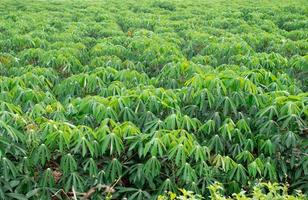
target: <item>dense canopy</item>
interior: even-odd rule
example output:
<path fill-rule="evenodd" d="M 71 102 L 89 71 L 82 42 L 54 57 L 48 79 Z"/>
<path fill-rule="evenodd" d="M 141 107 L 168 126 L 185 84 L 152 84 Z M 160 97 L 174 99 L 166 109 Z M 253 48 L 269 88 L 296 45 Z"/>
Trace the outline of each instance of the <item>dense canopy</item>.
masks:
<path fill-rule="evenodd" d="M 273 182 L 288 183 L 291 191 L 299 190 L 308 193 L 308 78 L 308 2 L 304 0 L 259 1 L 239 0 L 234 1 L 206 0 L 167 1 L 133 0 L 84 1 L 62 0 L 0 0 L 0 199 L 74 199 L 81 198 L 104 199 L 108 196 L 114 199 L 154 199 L 166 191 L 177 192 L 181 187 L 206 197 L 210 195 L 208 187 L 216 181 L 222 183 L 228 194 L 244 189 L 249 190 L 254 183 L 260 180 Z"/>

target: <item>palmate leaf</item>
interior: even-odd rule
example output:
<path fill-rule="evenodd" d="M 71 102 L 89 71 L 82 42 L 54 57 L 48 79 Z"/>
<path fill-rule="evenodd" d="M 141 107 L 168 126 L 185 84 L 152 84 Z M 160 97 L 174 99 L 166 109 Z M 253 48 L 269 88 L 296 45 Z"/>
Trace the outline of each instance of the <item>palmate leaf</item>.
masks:
<path fill-rule="evenodd" d="M 109 148 L 109 155 L 111 155 L 117 153 L 119 155 L 121 154 L 124 149 L 124 147 L 122 139 L 117 135 L 113 132 L 110 132 L 112 133 L 106 135 L 103 139 L 101 146 L 101 151 L 103 155 Z"/>
<path fill-rule="evenodd" d="M 0 198 L 5 199 L 6 193 L 8 192 L 12 192 L 15 185 L 16 184 L 11 184 L 11 182 L 7 181 L 4 179 L 0 179 Z M 17 185 L 19 182 L 20 181 L 17 181 Z"/>
<path fill-rule="evenodd" d="M 75 145 L 73 146 L 75 146 L 73 150 L 75 154 L 76 153 L 81 152 L 81 154 L 84 158 L 86 156 L 87 152 L 90 152 L 91 156 L 94 156 L 95 153 L 97 154 L 98 152 L 94 152 L 94 148 L 91 142 L 84 136 L 80 135 L 81 136 L 80 138 L 76 138 L 75 143 L 74 141 Z"/>
<path fill-rule="evenodd" d="M 0 121 L 0 133 L 1 133 L 5 135 L 6 135 L 12 139 L 12 141 L 14 141 L 18 142 L 20 140 L 24 140 L 25 138 L 25 136 L 19 131 L 13 127 L 6 123 L 1 120 Z"/>
<path fill-rule="evenodd" d="M 47 187 L 53 188 L 55 185 L 55 181 L 54 177 L 52 173 L 52 170 L 49 168 L 47 168 L 44 172 L 41 179 L 40 180 L 40 184 L 39 182 L 40 187 L 46 188 Z"/>
<path fill-rule="evenodd" d="M 96 176 L 97 183 L 102 184 L 106 183 L 107 178 L 106 177 L 106 171 L 102 169 L 100 170 L 99 170 Z"/>
<path fill-rule="evenodd" d="M 172 142 L 171 146 L 173 146 L 178 143 L 183 143 L 187 150 L 191 148 L 192 148 L 193 144 L 196 139 L 193 134 L 190 133 L 183 129 L 177 129 L 179 130 L 174 130 L 167 132 L 169 133 L 171 138 L 172 138 Z M 160 133 L 165 134 L 165 131 L 160 131 Z"/>
<path fill-rule="evenodd" d="M 169 149 L 173 147 L 175 141 L 181 142 L 179 141 L 182 140 L 178 137 L 186 137 L 184 136 L 180 136 L 179 134 L 179 130 L 160 130 L 156 132 L 155 132 L 160 139 L 163 143 L 165 145 L 166 149 Z M 188 138 L 187 138 L 188 140 L 190 139 Z"/>
<path fill-rule="evenodd" d="M 95 140 L 96 138 L 99 141 L 103 141 L 103 140 L 106 136 L 106 135 L 111 133 L 111 129 L 110 128 L 107 124 L 101 123 L 100 127 L 98 127 L 94 133 Z"/>
<path fill-rule="evenodd" d="M 1 158 L 1 162 L 3 173 L 2 171 L 5 180 L 7 181 L 11 179 L 11 178 L 15 178 L 16 177 L 18 173 L 17 169 L 13 163 L 12 161 L 5 157 L 3 157 Z"/>
<path fill-rule="evenodd" d="M 182 112 L 187 114 L 189 116 L 196 116 L 200 113 L 200 109 L 199 106 L 195 105 L 195 103 L 188 105 L 184 107 L 183 106 L 183 110 Z M 186 95 L 188 96 L 192 95 L 190 94 Z M 189 89 L 188 91 L 190 91 Z"/>
<path fill-rule="evenodd" d="M 215 122 L 215 126 L 218 127 L 222 126 L 221 125 L 222 119 L 223 119 L 220 113 L 219 112 L 215 112 L 212 116 L 211 119 Z"/>
<path fill-rule="evenodd" d="M 166 148 L 163 142 L 160 138 L 156 137 L 153 137 L 150 141 L 146 143 L 144 147 L 143 154 L 145 156 L 150 152 L 152 156 L 157 156 L 159 154 L 160 156 L 164 156 L 163 155 L 166 150 Z"/>
<path fill-rule="evenodd" d="M 104 118 L 103 122 L 102 120 L 101 122 L 101 126 L 107 126 L 111 128 L 109 129 L 112 129 L 118 126 L 120 124 L 116 123 L 118 122 L 110 118 Z"/>
<path fill-rule="evenodd" d="M 200 125 L 199 132 L 200 132 L 204 135 L 206 136 L 207 135 L 214 133 L 214 132 L 216 129 L 216 124 L 214 120 L 210 119 L 211 120 L 206 121 L 206 123 L 204 123 L 201 127 Z"/>
<path fill-rule="evenodd" d="M 143 112 L 141 113 L 137 123 L 140 127 L 144 127 L 147 122 L 153 121 L 156 117 L 151 111 L 145 111 L 147 112 Z"/>
<path fill-rule="evenodd" d="M 238 143 L 234 143 L 231 147 L 232 151 L 231 155 L 234 157 L 235 157 L 242 152 L 242 146 Z"/>
<path fill-rule="evenodd" d="M 274 119 L 272 118 L 280 116 L 278 114 L 278 112 L 277 107 L 274 105 L 270 106 L 269 106 L 261 110 L 260 111 L 257 115 L 259 115 L 261 117 L 267 116 L 270 119 Z"/>
<path fill-rule="evenodd" d="M 212 160 L 214 166 L 217 168 L 221 168 L 224 172 L 227 172 L 234 168 L 236 164 L 229 156 L 222 156 L 219 154 L 217 155 L 216 155 L 213 161 Z"/>
<path fill-rule="evenodd" d="M 107 167 L 106 174 L 105 174 L 109 179 L 110 182 L 114 182 L 116 179 L 117 178 L 122 176 L 122 168 L 123 168 L 121 163 L 117 158 L 113 158 L 109 163 Z"/>
<path fill-rule="evenodd" d="M 125 138 L 126 137 L 128 137 L 140 134 L 141 133 L 139 129 L 134 123 L 130 122 L 125 122 L 121 124 L 113 129 L 113 131 L 117 133 L 120 132 L 118 135 L 120 135 Z"/>
<path fill-rule="evenodd" d="M 198 193 L 196 194 L 200 193 L 200 191 L 198 183 L 194 182 L 191 182 L 189 183 L 184 187 L 191 192 Z M 193 195 L 193 194 L 194 193 L 190 194 Z M 200 197 L 201 199 L 201 196 Z"/>
<path fill-rule="evenodd" d="M 235 128 L 234 131 L 233 135 L 233 139 L 234 141 L 240 143 L 238 144 L 244 145 L 245 141 L 246 143 L 246 139 L 245 137 L 243 133 L 242 135 L 242 132 L 237 128 Z"/>
<path fill-rule="evenodd" d="M 237 113 L 237 109 L 232 99 L 231 99 L 227 96 L 222 98 L 221 99 L 219 103 L 218 105 L 217 103 L 217 109 L 221 107 L 223 108 L 223 113 L 225 116 L 229 114 L 231 114 L 231 113 L 236 115 Z"/>
<path fill-rule="evenodd" d="M 112 107 L 108 106 L 106 109 L 105 116 L 102 118 L 109 118 L 117 121 L 118 119 L 117 114 Z"/>
<path fill-rule="evenodd" d="M 110 106 L 111 102 L 110 101 L 112 100 L 105 98 L 103 98 L 95 96 L 90 98 L 90 97 L 82 99 L 82 103 L 81 101 L 79 110 L 81 113 L 85 113 L 88 114 L 92 113 L 96 120 L 100 122 L 101 121 L 107 118 L 117 121 L 118 121 L 118 115 L 115 110 L 114 107 Z"/>
<path fill-rule="evenodd" d="M 275 171 L 275 166 L 273 166 L 273 164 L 267 161 L 264 165 L 263 176 L 268 177 L 271 181 L 275 181 L 277 177 L 276 170 Z"/>
<path fill-rule="evenodd" d="M 197 180 L 197 176 L 195 171 L 191 166 L 189 163 L 184 163 L 186 164 L 183 164 L 181 168 L 178 170 L 177 175 L 177 176 L 181 177 L 181 181 L 182 180 L 186 183 L 192 182 L 196 182 Z"/>
<path fill-rule="evenodd" d="M 257 173 L 260 175 L 262 175 L 264 167 L 264 165 L 261 159 L 258 158 L 252 162 L 248 165 L 248 172 L 250 176 L 256 177 Z"/>
<path fill-rule="evenodd" d="M 205 162 L 207 161 L 203 161 L 196 163 L 196 165 L 194 166 L 196 173 L 198 177 L 202 177 L 206 179 L 208 179 L 209 183 L 210 182 L 212 178 L 213 180 L 213 171 L 214 171 L 212 166 L 210 166 Z M 202 182 L 202 180 L 199 180 L 199 182 Z"/>
<path fill-rule="evenodd" d="M 92 158 L 90 158 L 86 160 L 83 164 L 83 169 L 86 173 L 87 171 L 89 175 L 93 177 L 94 177 L 98 174 L 98 170 L 96 161 Z"/>
<path fill-rule="evenodd" d="M 216 89 L 217 94 L 222 95 L 226 94 L 227 92 L 227 88 L 223 81 L 220 77 L 218 77 L 215 75 L 206 75 L 205 77 L 205 81 L 206 80 L 208 85 L 208 89 L 211 91 L 215 91 Z"/>
<path fill-rule="evenodd" d="M 75 126 L 69 123 L 64 122 L 60 123 L 56 121 L 51 120 L 47 120 L 49 121 L 43 123 L 41 126 L 40 130 L 43 134 L 44 142 L 49 148 L 58 148 L 61 153 L 63 153 L 65 149 L 69 149 L 69 146 L 71 141 L 72 133 Z"/>
<path fill-rule="evenodd" d="M 229 180 L 235 180 L 243 184 L 247 181 L 248 177 L 246 171 L 246 170 L 243 165 L 239 164 L 235 164 L 235 165 L 231 171 L 229 173 Z"/>
<path fill-rule="evenodd" d="M 60 151 L 60 152 L 64 152 L 64 150 L 69 148 L 69 144 L 71 139 L 70 138 L 70 133 L 65 131 L 59 130 L 56 131 L 58 132 L 53 132 L 47 135 L 46 139 L 45 144 L 50 147 L 57 146 Z"/>
<path fill-rule="evenodd" d="M 139 134 L 139 135 L 127 137 L 124 139 L 130 143 L 129 147 L 129 151 L 131 151 L 136 150 L 138 153 L 139 158 L 143 157 L 144 153 L 144 141 L 151 136 L 143 134 L 142 134 Z"/>
<path fill-rule="evenodd" d="M 272 120 L 266 120 L 268 121 L 263 121 L 261 122 L 259 127 L 260 133 L 264 134 L 269 135 L 273 133 L 279 132 L 279 125 L 276 121 Z"/>
<path fill-rule="evenodd" d="M 263 103 L 267 101 L 265 100 L 267 96 L 258 94 L 249 94 L 247 99 L 246 101 L 248 106 L 250 106 L 252 108 L 258 108 L 262 106 L 263 105 L 265 104 Z M 249 111 L 250 114 L 258 112 L 258 109 L 250 109 L 250 113 Z M 254 111 L 256 112 L 251 112 Z"/>
<path fill-rule="evenodd" d="M 254 148 L 254 141 L 252 139 L 248 139 L 245 141 L 245 145 L 244 149 L 249 151 L 252 152 Z"/>
<path fill-rule="evenodd" d="M 289 101 L 284 104 L 286 105 L 283 105 L 280 109 L 280 116 L 289 115 L 295 114 L 296 115 L 300 115 L 301 110 L 297 104 L 296 103 L 296 102 Z"/>
<path fill-rule="evenodd" d="M 201 111 L 207 108 L 207 107 L 212 108 L 214 107 L 215 103 L 215 98 L 213 94 L 208 89 L 204 88 L 204 89 L 196 91 L 193 96 L 195 104 L 199 106 Z"/>
<path fill-rule="evenodd" d="M 238 108 L 242 106 L 247 106 L 244 96 L 243 92 L 234 92 L 231 97 L 233 102 L 234 102 L 235 106 Z"/>
<path fill-rule="evenodd" d="M 184 115 L 181 120 L 182 121 L 181 126 L 181 128 L 186 130 L 189 131 L 195 131 L 193 132 L 197 131 L 200 125 L 200 123 L 198 119 L 194 118 L 190 118 L 189 116 L 185 115 Z"/>
<path fill-rule="evenodd" d="M 217 135 L 215 135 L 209 140 L 208 145 L 211 151 L 215 150 L 213 151 L 217 154 L 224 151 L 224 145 L 222 141 L 222 140 L 219 135 L 215 134 Z"/>
<path fill-rule="evenodd" d="M 106 115 L 102 113 L 106 113 L 106 109 L 107 109 L 105 105 L 101 104 L 97 104 L 95 107 L 95 109 L 93 109 L 93 114 L 95 118 L 97 121 L 101 121 L 106 118 Z"/>
<path fill-rule="evenodd" d="M 119 96 L 117 99 L 117 105 L 119 106 L 120 110 L 124 109 L 126 107 L 131 108 L 132 106 L 132 99 L 131 97 L 123 96 Z"/>
<path fill-rule="evenodd" d="M 254 158 L 254 157 L 251 152 L 250 152 L 246 150 L 244 151 L 243 151 L 236 156 L 236 159 L 241 162 L 243 163 L 247 163 L 251 162 Z"/>
<path fill-rule="evenodd" d="M 240 119 L 238 122 L 237 120 L 236 127 L 244 133 L 250 133 L 251 131 L 250 126 L 248 124 L 247 120 L 246 120 L 244 118 Z"/>
<path fill-rule="evenodd" d="M 161 166 L 160 161 L 156 158 L 158 157 L 153 156 L 145 163 L 144 168 L 144 173 L 146 177 L 149 177 L 149 179 L 153 179 L 154 178 L 160 174 L 160 170 Z"/>
<path fill-rule="evenodd" d="M 34 105 L 44 100 L 45 98 L 45 102 L 48 99 L 55 98 L 50 95 L 52 94 L 48 92 L 44 93 L 43 91 L 37 90 L 28 89 L 18 88 L 15 92 L 15 98 L 14 103 L 19 104 L 24 106 L 24 109 L 28 109 Z"/>
<path fill-rule="evenodd" d="M 190 151 L 189 156 L 194 158 L 194 159 L 196 162 L 201 161 L 201 162 L 210 159 L 210 149 L 206 146 L 202 146 L 196 142 L 195 143 L 193 147 Z"/>
<path fill-rule="evenodd" d="M 184 164 L 185 164 L 187 157 L 188 154 L 186 149 L 184 145 L 181 143 L 180 143 L 176 145 L 171 149 L 170 150 L 168 154 L 169 159 L 174 160 L 175 160 L 175 163 L 179 166 L 183 165 Z"/>
<path fill-rule="evenodd" d="M 34 164 L 32 159 L 26 156 L 24 156 L 20 162 L 19 161 L 18 169 L 21 173 L 25 173 L 27 174 L 33 170 L 33 164 Z"/>
<path fill-rule="evenodd" d="M 152 121 L 148 121 L 150 122 L 145 123 L 144 128 L 144 132 L 153 132 L 157 130 L 163 129 L 165 125 L 163 121 L 158 118 L 157 118 Z"/>
<path fill-rule="evenodd" d="M 11 103 L 10 103 L 0 100 L 0 108 L 1 108 L 0 110 L 3 111 L 7 111 L 11 113 L 21 114 L 22 112 L 20 107 Z"/>
<path fill-rule="evenodd" d="M 119 193 L 122 193 L 129 194 L 127 199 L 130 200 L 137 200 L 150 199 L 151 197 L 151 195 L 146 191 L 141 190 L 143 189 L 133 188 L 126 187 L 124 188 L 125 187 L 120 187 L 119 189 Z"/>
<path fill-rule="evenodd" d="M 143 163 L 138 163 L 133 165 L 132 165 L 130 169 L 129 168 L 129 172 L 130 176 L 129 177 L 130 181 L 136 184 L 144 185 L 145 181 L 146 181 L 145 176 L 146 178 L 146 173 L 145 175 L 144 170 L 145 168 Z"/>
<path fill-rule="evenodd" d="M 69 153 L 65 155 L 61 158 L 60 167 L 61 171 L 62 170 L 65 175 L 69 173 L 71 173 L 77 170 L 77 164 L 75 159 L 72 154 Z"/>
<path fill-rule="evenodd" d="M 145 98 L 147 99 L 144 101 L 146 106 L 147 106 L 147 109 L 154 113 L 158 113 L 159 112 L 161 108 L 161 104 L 160 104 L 161 102 L 159 98 L 153 94 L 149 94 L 151 95 Z M 143 98 L 141 97 L 141 99 L 145 99 Z"/>
<path fill-rule="evenodd" d="M 8 139 L 0 135 L 0 159 L 5 155 L 6 149 L 10 144 L 9 140 L 6 140 Z"/>
<path fill-rule="evenodd" d="M 305 122 L 301 117 L 295 114 L 290 114 L 292 115 L 287 115 L 282 117 L 277 120 L 279 121 L 283 121 L 282 128 L 286 128 L 289 127 L 289 129 L 293 129 L 304 128 L 306 123 Z"/>
<path fill-rule="evenodd" d="M 27 123 L 24 117 L 21 116 L 23 115 L 13 113 L 8 111 L 0 111 L 0 120 L 4 123 L 12 125 L 18 126 L 22 124 L 26 124 Z"/>
<path fill-rule="evenodd" d="M 166 126 L 167 129 L 171 129 L 172 130 L 180 128 L 181 124 L 180 120 L 180 116 L 178 114 L 174 114 L 174 113 L 170 115 L 166 118 L 165 118 L 164 122 Z"/>
<path fill-rule="evenodd" d="M 240 83 L 239 84 L 241 89 L 243 89 L 243 90 L 252 94 L 256 94 L 258 92 L 258 88 L 253 82 L 246 78 L 240 77 L 238 79 Z"/>
<path fill-rule="evenodd" d="M 124 106 L 126 107 L 122 108 L 120 113 L 119 114 L 122 120 L 125 121 L 133 121 L 131 122 L 135 121 L 136 117 L 135 113 L 131 108 Z"/>
<path fill-rule="evenodd" d="M 71 190 L 73 187 L 75 190 L 76 191 L 84 191 L 84 179 L 76 172 L 72 172 L 67 176 L 63 176 L 64 178 L 60 181 L 64 182 L 64 190 L 67 191 Z"/>
<path fill-rule="evenodd" d="M 118 125 L 114 127 L 112 131 L 118 135 L 122 138 L 124 138 L 140 134 L 140 131 L 138 127 L 136 127 L 136 126 L 133 122 L 127 121 L 120 124 L 116 124 Z"/>
<path fill-rule="evenodd" d="M 169 178 L 167 178 L 161 185 L 159 188 L 159 193 L 161 194 L 167 191 L 174 192 L 176 191 L 176 184 Z"/>
<path fill-rule="evenodd" d="M 276 149 L 276 145 L 273 143 L 272 142 L 269 138 L 268 140 L 264 141 L 262 141 L 261 150 L 263 152 L 268 155 L 273 155 L 275 153 Z"/>
<path fill-rule="evenodd" d="M 282 138 L 283 141 L 287 148 L 293 147 L 297 147 L 295 146 L 297 145 L 299 140 L 300 140 L 297 135 L 293 132 L 291 131 L 289 131 L 283 135 Z"/>
<path fill-rule="evenodd" d="M 44 166 L 47 160 L 48 162 L 51 158 L 50 152 L 48 148 L 45 144 L 41 144 L 38 148 L 34 153 L 34 163 L 36 163 L 40 162 L 40 164 Z"/>
<path fill-rule="evenodd" d="M 28 199 L 34 196 L 38 196 L 39 193 L 40 195 L 41 188 L 36 188 L 27 192 L 26 196 Z"/>
<path fill-rule="evenodd" d="M 233 119 L 227 118 L 223 123 L 223 124 L 219 129 L 219 131 L 225 139 L 229 139 L 227 140 L 231 141 L 233 136 L 235 125 L 233 121 L 231 120 Z"/>

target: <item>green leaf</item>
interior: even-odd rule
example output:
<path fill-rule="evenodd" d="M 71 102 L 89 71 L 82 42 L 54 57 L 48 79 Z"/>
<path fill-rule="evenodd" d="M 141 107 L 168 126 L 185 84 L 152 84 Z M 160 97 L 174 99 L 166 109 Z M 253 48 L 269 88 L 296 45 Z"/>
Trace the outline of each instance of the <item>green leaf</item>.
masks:
<path fill-rule="evenodd" d="M 144 168 L 144 172 L 145 176 L 150 178 L 151 179 L 152 179 L 159 175 L 160 173 L 161 166 L 160 161 L 156 158 L 158 157 L 153 156 L 145 163 Z"/>
<path fill-rule="evenodd" d="M 175 160 L 175 163 L 180 166 L 184 164 L 185 164 L 187 156 L 187 153 L 184 145 L 180 143 L 181 144 L 178 144 L 171 149 L 170 150 L 168 155 L 169 159 Z"/>
<path fill-rule="evenodd" d="M 209 141 L 208 145 L 211 150 L 215 150 L 213 151 L 217 154 L 224 151 L 224 146 L 222 140 L 219 136 L 219 134 L 218 136 L 217 134 L 213 136 Z"/>
<path fill-rule="evenodd" d="M 32 190 L 28 192 L 27 191 L 26 198 L 28 199 L 38 194 L 40 190 L 40 188 L 36 188 Z"/>
<path fill-rule="evenodd" d="M 166 150 L 166 148 L 164 144 L 160 139 L 161 138 L 155 137 L 153 137 L 150 141 L 146 143 L 144 149 L 143 154 L 145 157 L 150 150 L 151 155 L 153 156 L 157 156 L 157 154 L 160 154 L 158 155 L 163 156 L 163 154 Z"/>
<path fill-rule="evenodd" d="M 55 183 L 54 176 L 51 169 L 49 168 L 47 168 L 43 174 L 43 175 L 40 180 L 40 186 L 44 188 L 49 187 L 51 188 L 55 186 Z"/>
<path fill-rule="evenodd" d="M 14 199 L 21 200 L 27 200 L 28 199 L 25 195 L 16 193 L 7 193 L 6 195 Z"/>
<path fill-rule="evenodd" d="M 122 176 L 122 165 L 120 161 L 118 159 L 114 158 L 113 158 L 109 164 L 108 164 L 106 173 L 107 175 L 110 179 L 108 179 L 112 182 L 115 181 L 118 177 Z"/>
<path fill-rule="evenodd" d="M 186 163 L 178 170 L 177 175 L 178 177 L 179 175 L 184 182 L 185 180 L 185 183 L 192 182 L 196 182 L 197 178 L 196 172 L 195 171 L 191 166 L 189 163 Z"/>
<path fill-rule="evenodd" d="M 119 155 L 121 154 L 124 149 L 124 147 L 122 139 L 117 135 L 113 132 L 110 132 L 112 133 L 106 135 L 103 140 L 101 147 L 101 150 L 103 154 L 105 153 L 108 148 L 109 150 L 109 155 L 111 155 L 117 153 Z"/>
<path fill-rule="evenodd" d="M 65 174 L 71 173 L 77 170 L 77 165 L 76 161 L 73 156 L 69 153 L 65 155 L 61 158 L 60 167 L 60 168 L 63 172 Z"/>
<path fill-rule="evenodd" d="M 234 180 L 234 179 L 239 182 L 243 184 L 246 183 L 246 182 L 248 178 L 247 173 L 246 175 L 246 170 L 243 165 L 239 164 L 236 164 L 230 172 L 229 175 L 229 180 Z"/>

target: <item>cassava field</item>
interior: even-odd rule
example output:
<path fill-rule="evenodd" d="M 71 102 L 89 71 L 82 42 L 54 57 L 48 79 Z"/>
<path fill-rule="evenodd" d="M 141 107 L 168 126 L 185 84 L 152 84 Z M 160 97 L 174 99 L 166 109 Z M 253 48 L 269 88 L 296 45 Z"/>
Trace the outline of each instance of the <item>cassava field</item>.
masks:
<path fill-rule="evenodd" d="M 107 199 L 159 199 L 163 200 L 182 199 L 248 199 L 283 200 L 305 199 L 308 192 L 308 0 L 240 0 L 232 1 L 210 0 L 165 1 L 135 0 L 122 1 L 118 0 L 85 1 L 63 0 L 0 0 L 0 199 L 6 200 Z"/>

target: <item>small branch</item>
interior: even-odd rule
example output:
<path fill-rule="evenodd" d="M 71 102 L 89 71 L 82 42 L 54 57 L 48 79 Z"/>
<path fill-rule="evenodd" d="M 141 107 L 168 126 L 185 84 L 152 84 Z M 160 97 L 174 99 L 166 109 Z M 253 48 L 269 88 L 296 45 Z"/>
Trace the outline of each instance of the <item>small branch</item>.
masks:
<path fill-rule="evenodd" d="M 116 181 L 111 187 L 111 188 L 115 188 L 114 187 L 119 181 L 122 177 L 120 176 Z"/>
<path fill-rule="evenodd" d="M 76 193 L 74 187 L 72 187 L 73 196 L 74 200 L 78 200 L 77 199 Z"/>
<path fill-rule="evenodd" d="M 93 192 L 94 194 L 97 188 L 97 186 L 95 187 L 89 188 L 91 189 L 87 191 L 89 192 L 84 193 L 84 196 L 80 199 L 83 200 L 88 200 L 93 194 Z"/>
<path fill-rule="evenodd" d="M 83 194 L 83 198 L 82 196 L 81 200 L 86 200 L 90 199 L 90 198 L 96 191 L 97 190 L 102 190 L 100 189 L 105 188 L 105 193 L 109 194 L 114 192 L 114 189 L 113 189 L 118 182 L 119 182 L 122 177 L 120 176 L 111 186 L 107 185 L 103 185 L 99 184 L 96 186 L 89 189 L 88 192 L 84 193 Z"/>
<path fill-rule="evenodd" d="M 57 191 L 51 196 L 53 197 L 57 197 L 58 193 L 62 192 L 69 200 L 70 198 L 66 192 L 62 189 L 61 189 Z"/>

